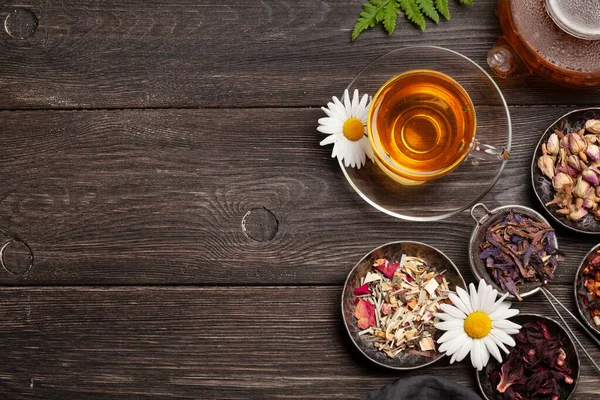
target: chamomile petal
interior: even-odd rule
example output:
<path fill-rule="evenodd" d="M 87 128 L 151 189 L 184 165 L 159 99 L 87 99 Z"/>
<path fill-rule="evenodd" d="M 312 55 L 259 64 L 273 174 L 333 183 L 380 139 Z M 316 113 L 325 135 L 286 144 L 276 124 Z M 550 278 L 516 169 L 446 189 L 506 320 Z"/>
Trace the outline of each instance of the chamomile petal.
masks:
<path fill-rule="evenodd" d="M 492 324 L 493 328 L 496 328 L 505 330 L 510 329 L 517 330 L 521 329 L 521 325 L 519 325 L 508 320 L 500 320 L 496 321 L 492 321 Z"/>
<path fill-rule="evenodd" d="M 490 352 L 489 352 L 485 343 L 484 339 L 482 339 L 478 340 L 479 344 L 480 349 L 481 347 L 482 363 L 482 368 L 487 365 L 490 359 Z"/>
<path fill-rule="evenodd" d="M 364 123 L 366 123 L 369 109 L 369 97 L 366 93 L 360 101 L 357 114 L 356 117 L 360 119 Z"/>
<path fill-rule="evenodd" d="M 328 136 L 320 142 L 320 145 L 323 146 L 328 145 L 334 143 L 337 139 L 335 134 L 333 134 Z"/>
<path fill-rule="evenodd" d="M 465 335 L 467 339 L 465 341 L 463 345 L 459 351 L 457 353 L 456 361 L 461 362 L 469 353 L 473 345 L 473 339 Z"/>
<path fill-rule="evenodd" d="M 456 307 L 465 314 L 465 315 L 470 313 L 472 311 L 468 311 L 472 308 L 470 307 L 466 307 L 466 306 L 460 298 L 459 296 L 453 293 L 449 293 L 449 298 Z"/>
<path fill-rule="evenodd" d="M 349 118 L 353 117 L 352 116 L 352 108 L 351 101 L 349 93 L 350 92 L 346 89 L 344 92 L 343 97 L 343 103 L 346 110 L 346 116 Z"/>
<path fill-rule="evenodd" d="M 469 286 L 469 290 L 471 302 L 472 307 L 474 312 L 479 311 L 479 300 L 476 287 L 472 282 Z"/>
<path fill-rule="evenodd" d="M 353 96 L 351 105 L 352 109 L 351 117 L 357 117 L 358 115 L 359 98 L 359 94 L 358 90 L 355 89 Z"/>
<path fill-rule="evenodd" d="M 467 291 L 460 287 L 456 287 L 456 292 L 459 297 L 467 308 L 468 309 L 468 313 L 472 313 L 474 311 L 471 304 L 469 295 Z"/>
<path fill-rule="evenodd" d="M 451 331 L 446 331 L 437 341 L 438 345 L 448 341 L 453 339 L 461 335 L 461 330 L 453 330 Z"/>
<path fill-rule="evenodd" d="M 485 337 L 483 340 L 489 353 L 499 362 L 502 362 L 502 357 L 497 345 L 495 343 L 490 337 Z"/>
<path fill-rule="evenodd" d="M 454 306 L 447 304 L 440 304 L 440 309 L 446 313 L 456 318 L 458 318 L 462 319 L 466 318 L 466 314 L 464 313 Z"/>
<path fill-rule="evenodd" d="M 515 346 L 516 343 L 513 338 L 501 329 L 496 328 L 492 328 L 491 332 L 489 333 L 493 336 L 496 337 L 502 342 L 509 346 Z"/>
<path fill-rule="evenodd" d="M 435 325 L 436 329 L 439 329 L 447 331 L 458 330 L 462 330 L 464 323 L 463 321 L 458 319 L 453 320 L 440 322 Z"/>
<path fill-rule="evenodd" d="M 482 363 L 482 359 L 480 350 L 479 341 L 474 339 L 471 351 L 471 360 L 472 364 L 477 370 L 481 370 L 483 368 Z"/>

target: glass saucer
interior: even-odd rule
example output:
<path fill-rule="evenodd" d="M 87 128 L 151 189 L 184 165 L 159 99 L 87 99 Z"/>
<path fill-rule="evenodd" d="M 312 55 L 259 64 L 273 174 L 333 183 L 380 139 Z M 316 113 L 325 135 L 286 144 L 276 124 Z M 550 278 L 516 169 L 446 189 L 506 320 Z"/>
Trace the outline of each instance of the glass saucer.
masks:
<path fill-rule="evenodd" d="M 380 57 L 364 68 L 347 87 L 351 94 L 356 88 L 362 94 L 373 96 L 382 85 L 390 79 L 404 72 L 417 69 L 433 70 L 447 75 L 460 84 L 469 95 L 474 106 L 477 120 L 476 147 L 456 169 L 441 178 L 414 186 L 405 186 L 398 183 L 383 172 L 374 162 L 370 161 L 360 169 L 346 167 L 340 162 L 340 167 L 353 189 L 368 203 L 377 209 L 397 218 L 415 221 L 430 221 L 444 219 L 469 208 L 476 203 L 492 188 L 499 178 L 507 161 L 506 157 L 490 157 L 489 154 L 497 154 L 509 155 L 512 135 L 510 117 L 507 105 L 499 88 L 490 76 L 480 67 L 468 58 L 452 50 L 430 46 L 416 46 L 394 50 Z"/>

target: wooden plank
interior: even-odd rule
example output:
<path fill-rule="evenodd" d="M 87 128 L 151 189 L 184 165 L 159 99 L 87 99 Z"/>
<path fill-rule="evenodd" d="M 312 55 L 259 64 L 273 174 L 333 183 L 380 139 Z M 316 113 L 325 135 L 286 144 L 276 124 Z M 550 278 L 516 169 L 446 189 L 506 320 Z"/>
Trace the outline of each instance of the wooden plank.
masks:
<path fill-rule="evenodd" d="M 353 348 L 342 325 L 339 307 L 340 287 L 174 288 L 170 287 L 148 288 L 49 288 L 3 288 L 0 294 L 1 337 L 0 348 L 4 358 L 0 369 L 0 385 L 6 398 L 33 399 L 85 398 L 90 399 L 188 399 L 264 399 L 268 398 L 341 399 L 358 398 L 365 393 L 404 376 L 427 374 L 441 376 L 474 388 L 474 371 L 467 362 L 449 366 L 445 359 L 432 366 L 415 372 L 393 372 L 374 366 Z M 588 361 L 582 359 L 582 375 L 575 400 L 594 399 L 600 390 L 600 385 Z M 552 315 L 541 294 L 522 304 L 521 310 Z M 560 287 L 554 290 L 558 297 L 568 302 L 572 297 L 568 288 Z M 600 358 L 600 350 L 594 349 L 593 355 Z"/>
<path fill-rule="evenodd" d="M 425 44 L 449 47 L 462 52 L 481 65 L 486 65 L 486 54 L 500 34 L 498 22 L 494 14 L 496 0 L 479 0 L 471 8 L 451 1 L 452 21 L 429 25 L 425 34 L 401 18 L 395 33 L 390 37 L 379 28 L 364 33 L 354 42 L 349 41 L 351 32 L 364 0 L 275 0 L 253 1 L 179 0 L 166 2 L 159 0 L 92 0 L 75 2 L 31 0 L 26 3 L 10 0 L 0 5 L 0 22 L 17 9 L 23 13 L 22 17 L 9 19 L 14 38 L 4 28 L 0 32 L 0 43 L 3 61 L 0 65 L 0 108 L 100 108 L 313 106 L 323 104 L 332 94 L 339 94 L 358 72 L 375 58 L 399 47 Z M 535 78 L 499 83 L 511 104 L 592 104 L 600 102 L 600 92 L 562 89 Z M 38 27 L 31 32 L 34 21 Z"/>
<path fill-rule="evenodd" d="M 34 265 L 26 274 L 28 254 L 14 256 L 13 274 L 0 267 L 0 282 L 7 284 L 342 284 L 349 269 L 369 250 L 391 240 L 420 240 L 440 248 L 467 272 L 467 246 L 473 222 L 466 213 L 438 223 L 405 223 L 383 214 L 369 206 L 349 187 L 328 149 L 317 146 L 321 136 L 315 129 L 321 110 L 298 109 L 181 110 L 61 112 L 0 112 L 0 124 L 3 128 L 3 144 L 0 148 L 0 167 L 3 172 L 0 187 L 0 228 L 23 239 L 33 249 Z M 527 173 L 536 139 L 545 127 L 570 108 L 512 107 L 515 135 L 512 158 L 500 181 L 484 201 L 491 206 L 519 203 L 536 207 Z M 575 268 L 597 239 L 576 236 L 566 230 L 558 230 L 560 244 L 569 257 L 558 279 L 564 285 L 572 280 Z M 1 245 L 10 239 L 4 236 Z"/>

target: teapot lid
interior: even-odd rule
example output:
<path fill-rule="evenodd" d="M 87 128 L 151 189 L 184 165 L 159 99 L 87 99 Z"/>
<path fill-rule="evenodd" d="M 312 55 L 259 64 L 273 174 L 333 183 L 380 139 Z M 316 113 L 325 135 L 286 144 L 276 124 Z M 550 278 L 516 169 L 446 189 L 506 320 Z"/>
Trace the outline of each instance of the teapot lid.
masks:
<path fill-rule="evenodd" d="M 600 34 L 600 0 L 515 0 L 509 2 L 510 14 L 515 32 L 529 49 L 543 62 L 545 61 L 555 68 L 565 69 L 578 73 L 600 74 L 600 40 L 587 40 L 579 37 L 591 34 Z"/>
<path fill-rule="evenodd" d="M 600 40 L 600 1 L 596 0 L 546 0 L 546 8 L 549 15 L 560 28 L 566 32 L 578 38 L 589 40 Z"/>

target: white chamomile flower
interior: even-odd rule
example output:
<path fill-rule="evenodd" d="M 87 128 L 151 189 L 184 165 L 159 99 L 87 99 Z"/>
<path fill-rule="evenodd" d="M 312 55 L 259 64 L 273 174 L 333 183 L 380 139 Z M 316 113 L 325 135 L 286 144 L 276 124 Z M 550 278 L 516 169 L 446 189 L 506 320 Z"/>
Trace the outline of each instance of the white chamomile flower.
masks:
<path fill-rule="evenodd" d="M 437 341 L 439 345 L 439 351 L 451 356 L 450 363 L 463 360 L 470 351 L 472 364 L 477 370 L 482 370 L 489 360 L 491 355 L 502 363 L 502 358 L 499 348 L 508 354 L 509 352 L 505 345 L 512 346 L 516 344 L 514 340 L 510 335 L 519 333 L 521 326 L 507 320 L 518 314 L 520 310 L 510 309 L 512 303 L 503 301 L 509 295 L 506 294 L 496 301 L 498 291 L 494 289 L 482 279 L 477 290 L 473 283 L 469 284 L 470 294 L 458 286 L 456 293 L 449 294 L 449 298 L 454 305 L 442 304 L 440 307 L 444 313 L 437 313 L 436 317 L 444 321 L 434 325 L 438 329 L 446 331 Z"/>
<path fill-rule="evenodd" d="M 373 157 L 373 153 L 371 145 L 365 133 L 365 128 L 367 121 L 369 106 L 369 96 L 365 94 L 361 100 L 358 90 L 355 90 L 351 101 L 347 88 L 343 97 L 343 103 L 335 96 L 332 98 L 333 102 L 329 102 L 327 108 L 322 106 L 322 110 L 329 116 L 318 120 L 319 124 L 318 131 L 330 135 L 320 142 L 321 146 L 328 145 L 333 143 L 332 157 L 337 157 L 342 161 L 346 167 L 355 167 L 359 168 L 365 164 L 367 155 L 371 160 Z"/>

